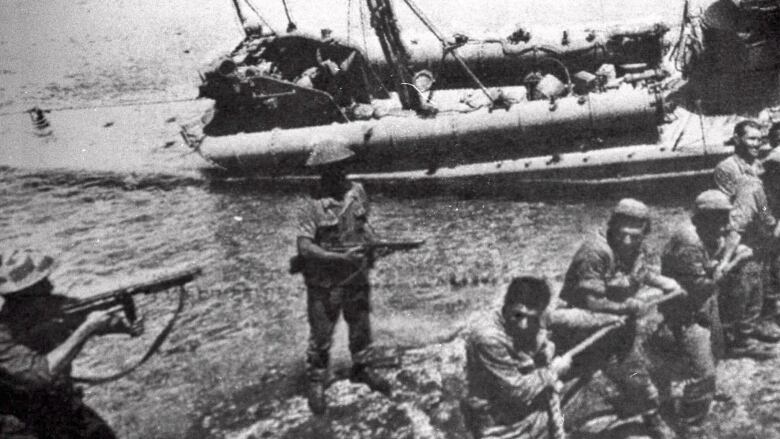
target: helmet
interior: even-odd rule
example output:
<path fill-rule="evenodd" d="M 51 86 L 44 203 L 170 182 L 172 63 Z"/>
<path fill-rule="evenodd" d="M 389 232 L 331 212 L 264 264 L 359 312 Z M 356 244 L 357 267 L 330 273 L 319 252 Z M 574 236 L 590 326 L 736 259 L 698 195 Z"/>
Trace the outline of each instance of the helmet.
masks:
<path fill-rule="evenodd" d="M 0 254 L 0 295 L 4 295 L 14 293 L 25 289 L 39 282 L 48 277 L 52 270 L 54 263 L 54 259 L 47 255 L 38 254 L 29 250 L 14 250 Z"/>
<path fill-rule="evenodd" d="M 332 142 L 315 144 L 306 162 L 306 166 L 313 167 L 333 164 L 345 161 L 353 157 L 355 154 L 352 150 L 341 142 Z"/>

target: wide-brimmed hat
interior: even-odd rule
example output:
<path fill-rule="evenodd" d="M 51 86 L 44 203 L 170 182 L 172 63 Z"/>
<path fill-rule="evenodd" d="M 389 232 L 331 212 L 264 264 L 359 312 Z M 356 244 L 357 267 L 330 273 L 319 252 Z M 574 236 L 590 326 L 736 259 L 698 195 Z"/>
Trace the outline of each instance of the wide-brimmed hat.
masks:
<path fill-rule="evenodd" d="M 4 295 L 14 293 L 25 289 L 36 284 L 46 278 L 52 271 L 54 264 L 54 259 L 50 256 L 37 253 L 30 250 L 14 250 L 12 251 L 4 252 L 0 254 L 0 295 Z"/>
<path fill-rule="evenodd" d="M 355 154 L 349 147 L 344 144 L 346 142 L 335 141 L 330 142 L 316 142 L 306 162 L 306 166 L 311 167 L 318 167 L 336 164 L 345 162 L 355 156 Z"/>

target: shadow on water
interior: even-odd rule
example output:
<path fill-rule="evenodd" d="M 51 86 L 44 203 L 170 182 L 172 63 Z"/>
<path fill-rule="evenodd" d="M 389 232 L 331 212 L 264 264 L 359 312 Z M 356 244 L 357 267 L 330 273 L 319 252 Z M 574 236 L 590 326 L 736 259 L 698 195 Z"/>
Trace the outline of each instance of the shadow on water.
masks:
<path fill-rule="evenodd" d="M 614 183 L 542 182 L 538 181 L 528 182 L 479 176 L 460 180 L 369 180 L 354 179 L 363 183 L 370 193 L 393 199 L 426 199 L 442 197 L 452 197 L 462 200 L 496 200 L 538 202 L 547 201 L 560 202 L 615 201 L 627 197 L 639 198 L 651 204 L 662 206 L 676 206 L 690 202 L 698 193 L 711 187 L 711 175 L 677 178 L 660 181 L 637 181 Z M 217 193 L 250 194 L 292 194 L 307 195 L 313 192 L 317 184 L 317 176 L 311 176 L 269 178 L 232 174 L 220 169 L 209 168 L 200 170 L 208 182 L 208 189 Z"/>

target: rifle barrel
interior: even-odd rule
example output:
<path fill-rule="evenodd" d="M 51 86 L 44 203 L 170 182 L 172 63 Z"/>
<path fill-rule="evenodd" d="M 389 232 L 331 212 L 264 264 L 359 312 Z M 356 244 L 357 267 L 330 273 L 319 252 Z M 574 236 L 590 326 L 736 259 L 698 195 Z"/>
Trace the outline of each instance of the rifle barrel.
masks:
<path fill-rule="evenodd" d="M 77 303 L 63 307 L 63 312 L 68 313 L 77 312 L 86 306 L 108 300 L 120 295 L 126 294 L 133 295 L 142 293 L 147 294 L 151 294 L 166 290 L 173 287 L 185 284 L 192 281 L 203 272 L 200 266 L 196 266 L 158 276 L 146 282 L 138 282 L 125 286 L 121 287 L 80 300 Z"/>

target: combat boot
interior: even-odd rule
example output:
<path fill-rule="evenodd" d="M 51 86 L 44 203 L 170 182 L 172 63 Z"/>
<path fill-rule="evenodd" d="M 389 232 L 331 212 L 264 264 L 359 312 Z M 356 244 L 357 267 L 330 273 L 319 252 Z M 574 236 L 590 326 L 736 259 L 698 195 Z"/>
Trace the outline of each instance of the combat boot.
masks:
<path fill-rule="evenodd" d="M 325 390 L 322 382 L 314 381 L 310 382 L 307 397 L 308 401 L 308 405 L 312 413 L 316 415 L 321 415 L 325 413 L 327 405 L 326 406 Z"/>
<path fill-rule="evenodd" d="M 325 388 L 325 379 L 327 374 L 326 370 L 309 370 L 309 384 L 307 394 L 308 405 L 312 413 L 316 415 L 321 415 L 325 413 L 327 407 L 326 403 Z"/>
<path fill-rule="evenodd" d="M 655 411 L 641 415 L 645 425 L 648 430 L 648 435 L 654 439 L 673 439 L 677 437 L 673 429 L 666 423 L 658 412 L 659 411 Z"/>
<path fill-rule="evenodd" d="M 389 396 L 391 392 L 391 386 L 389 382 L 378 374 L 372 369 L 364 365 L 353 365 L 350 381 L 357 382 L 366 384 L 371 390 L 376 391 Z"/>

